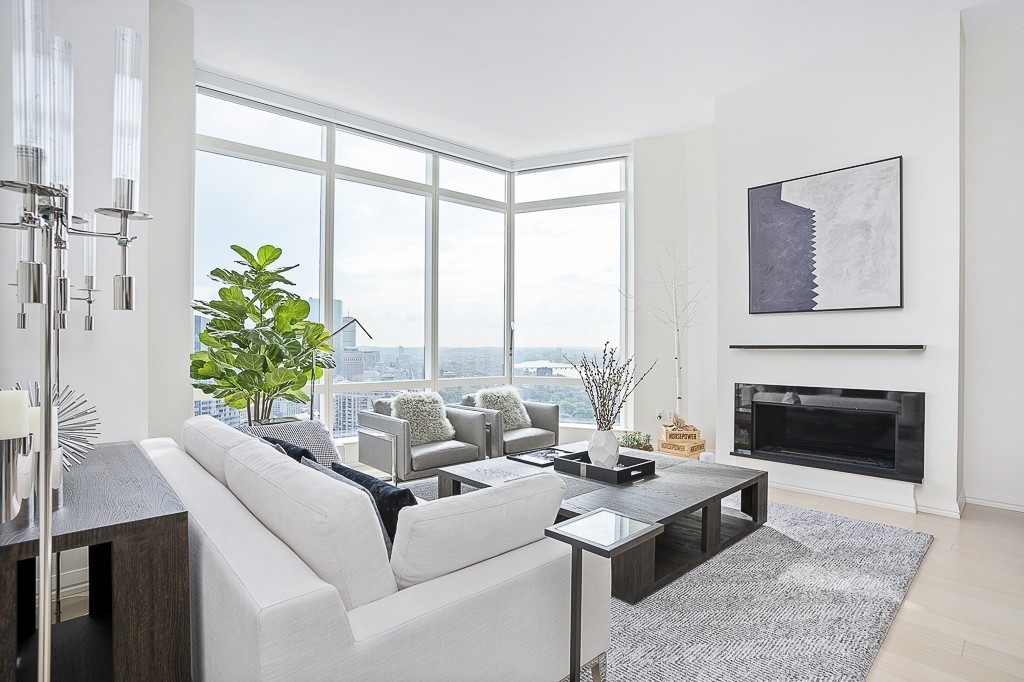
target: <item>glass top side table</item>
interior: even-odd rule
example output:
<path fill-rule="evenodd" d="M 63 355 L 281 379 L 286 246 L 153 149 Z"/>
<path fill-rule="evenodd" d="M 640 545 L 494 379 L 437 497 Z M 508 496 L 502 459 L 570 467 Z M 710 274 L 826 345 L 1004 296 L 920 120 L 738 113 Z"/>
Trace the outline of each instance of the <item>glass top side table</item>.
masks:
<path fill-rule="evenodd" d="M 600 508 L 544 529 L 546 536 L 569 544 L 572 548 L 571 589 L 570 681 L 580 682 L 582 579 L 582 552 L 586 551 L 609 559 L 646 542 L 653 542 L 656 536 L 664 532 L 664 524 L 639 521 L 605 508 Z"/>

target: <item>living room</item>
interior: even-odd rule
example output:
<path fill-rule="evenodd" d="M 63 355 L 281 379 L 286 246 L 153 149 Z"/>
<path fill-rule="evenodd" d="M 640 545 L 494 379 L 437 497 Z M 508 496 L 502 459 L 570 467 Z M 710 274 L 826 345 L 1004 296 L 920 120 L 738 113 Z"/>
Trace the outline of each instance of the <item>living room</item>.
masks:
<path fill-rule="evenodd" d="M 0 297 L 0 421 L 4 603 L 10 608 L 3 639 L 10 677 L 153 679 L 1024 679 L 1024 464 L 1011 454 L 1013 407 L 1024 370 L 1013 344 L 1024 325 L 1021 305 L 1001 302 L 1024 242 L 1024 1 L 1011 0 L 562 3 L 246 3 L 235 0 L 10 0 L 2 3 L 0 93 L 0 228 L 8 288 Z"/>

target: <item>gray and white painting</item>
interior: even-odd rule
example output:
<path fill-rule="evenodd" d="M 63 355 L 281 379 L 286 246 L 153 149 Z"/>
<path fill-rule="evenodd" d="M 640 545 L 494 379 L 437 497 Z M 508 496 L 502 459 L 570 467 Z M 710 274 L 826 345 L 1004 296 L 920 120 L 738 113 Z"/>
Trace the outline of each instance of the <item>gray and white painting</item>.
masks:
<path fill-rule="evenodd" d="M 902 303 L 901 270 L 901 157 L 748 189 L 750 313 L 761 313 L 899 307 Z"/>

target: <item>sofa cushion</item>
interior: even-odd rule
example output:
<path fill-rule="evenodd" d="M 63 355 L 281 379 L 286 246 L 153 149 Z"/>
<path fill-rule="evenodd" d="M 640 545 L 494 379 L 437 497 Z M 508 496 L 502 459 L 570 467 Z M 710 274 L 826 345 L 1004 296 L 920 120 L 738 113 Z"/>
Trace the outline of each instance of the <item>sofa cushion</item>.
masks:
<path fill-rule="evenodd" d="M 479 448 L 475 445 L 452 440 L 411 446 L 412 471 L 425 471 L 430 469 L 472 461 L 479 457 Z"/>
<path fill-rule="evenodd" d="M 555 437 L 553 432 L 533 427 L 504 431 L 503 439 L 506 453 L 517 453 L 540 448 L 549 447 L 555 445 Z"/>
<path fill-rule="evenodd" d="M 343 476 L 335 470 L 322 466 L 314 460 L 310 458 L 303 458 L 300 463 L 331 478 L 333 480 L 357 490 L 369 497 L 373 504 L 389 556 L 392 548 L 393 533 L 389 534 L 386 529 L 378 508 L 372 496 L 368 490 L 359 484 Z"/>
<path fill-rule="evenodd" d="M 225 424 L 208 415 L 192 417 L 185 421 L 182 428 L 181 441 L 183 449 L 205 469 L 222 483 L 226 485 L 225 470 L 225 458 L 230 449 L 243 443 L 254 442 L 255 438 Z"/>
<path fill-rule="evenodd" d="M 369 494 L 382 521 L 383 526 L 390 542 L 393 538 L 395 533 L 399 512 L 405 507 L 417 504 L 416 498 L 411 490 L 394 486 L 369 474 L 358 471 L 339 463 L 333 463 L 332 472 L 364 490 Z"/>
<path fill-rule="evenodd" d="M 390 416 L 392 415 L 392 403 L 391 399 L 377 399 L 372 402 L 373 411 L 379 414 Z"/>
<path fill-rule="evenodd" d="M 391 566 L 400 589 L 437 578 L 544 538 L 544 529 L 554 523 L 565 492 L 565 483 L 553 473 L 541 472 L 536 475 L 468 494 L 443 498 L 405 509 L 400 515 L 392 553 Z"/>
<path fill-rule="evenodd" d="M 296 420 L 267 424 L 256 424 L 249 426 L 242 426 L 239 430 L 257 437 L 278 439 L 307 449 L 320 464 L 328 468 L 331 463 L 339 460 L 333 436 L 319 420 Z"/>
<path fill-rule="evenodd" d="M 530 417 L 517 390 L 513 387 L 505 387 L 482 389 L 476 393 L 476 407 L 500 411 L 503 429 L 506 431 L 528 427 L 532 425 Z"/>
<path fill-rule="evenodd" d="M 446 416 L 446 408 L 442 398 L 437 392 L 402 392 L 395 397 L 392 403 L 393 417 L 410 422 L 411 446 L 451 440 L 455 437 L 455 429 Z"/>
<path fill-rule="evenodd" d="M 348 610 L 387 596 L 397 589 L 389 568 L 386 546 L 370 499 L 359 491 L 338 483 L 309 468 L 281 455 L 266 444 L 253 440 L 233 448 L 225 458 L 225 473 L 228 487 L 258 520 L 294 551 L 322 580 L 335 586 Z"/>

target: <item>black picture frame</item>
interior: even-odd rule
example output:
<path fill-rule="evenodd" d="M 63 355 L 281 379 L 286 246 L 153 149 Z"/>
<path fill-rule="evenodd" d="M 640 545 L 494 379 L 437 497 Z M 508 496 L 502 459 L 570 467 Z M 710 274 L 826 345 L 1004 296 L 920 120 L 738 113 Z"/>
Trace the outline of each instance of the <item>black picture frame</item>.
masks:
<path fill-rule="evenodd" d="M 748 314 L 755 315 L 815 312 L 839 312 L 873 310 L 900 309 L 904 308 L 904 255 L 903 212 L 904 208 L 903 191 L 903 156 L 900 155 L 877 160 L 764 184 L 748 188 L 747 192 L 748 262 Z M 797 307 L 786 309 L 755 309 L 754 244 L 754 227 L 751 207 L 753 193 L 787 183 L 806 179 L 894 161 L 897 167 L 898 225 L 898 283 L 899 299 L 896 305 L 872 305 L 822 308 L 806 307 Z"/>

